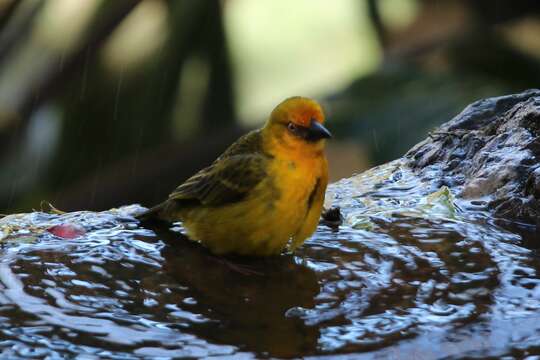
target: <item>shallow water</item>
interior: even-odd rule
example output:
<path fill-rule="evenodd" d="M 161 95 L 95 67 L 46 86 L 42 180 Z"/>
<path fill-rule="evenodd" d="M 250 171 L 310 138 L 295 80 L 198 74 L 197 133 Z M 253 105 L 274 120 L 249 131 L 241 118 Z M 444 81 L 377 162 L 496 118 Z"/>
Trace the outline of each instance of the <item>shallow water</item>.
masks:
<path fill-rule="evenodd" d="M 378 358 L 441 358 L 523 356 L 540 353 L 540 264 L 534 244 L 535 234 L 521 231 L 521 235 L 503 229 L 483 211 L 481 201 L 467 202 L 455 200 L 448 189 L 431 189 L 395 162 L 331 186 L 328 202 L 342 207 L 345 223 L 337 232 L 323 226 L 296 254 L 267 259 L 225 259 L 213 256 L 197 244 L 182 238 L 181 228 L 141 229 L 131 215 L 140 209 L 134 206 L 103 213 L 80 212 L 61 215 L 38 213 L 6 217 L 0 223 L 4 235 L 0 268 L 0 354 L 4 357 L 72 357 L 76 354 L 105 358 L 180 357 L 272 357 L 325 356 Z M 59 224 L 78 224 L 87 233 L 72 240 L 56 236 L 46 229 Z"/>

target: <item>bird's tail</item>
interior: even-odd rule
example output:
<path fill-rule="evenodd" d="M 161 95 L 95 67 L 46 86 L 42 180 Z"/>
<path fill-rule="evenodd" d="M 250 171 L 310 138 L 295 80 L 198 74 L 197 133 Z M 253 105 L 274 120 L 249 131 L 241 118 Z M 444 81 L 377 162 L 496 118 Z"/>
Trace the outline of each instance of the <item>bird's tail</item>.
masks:
<path fill-rule="evenodd" d="M 168 203 L 164 202 L 155 206 L 136 216 L 137 219 L 142 222 L 167 222 L 167 221 L 163 216 L 163 211 Z"/>

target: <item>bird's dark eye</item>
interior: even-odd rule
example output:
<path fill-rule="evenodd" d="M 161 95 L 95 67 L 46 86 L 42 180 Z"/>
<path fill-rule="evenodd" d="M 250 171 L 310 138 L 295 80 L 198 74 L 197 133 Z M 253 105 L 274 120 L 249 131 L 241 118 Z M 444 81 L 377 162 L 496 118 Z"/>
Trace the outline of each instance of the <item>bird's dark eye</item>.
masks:
<path fill-rule="evenodd" d="M 291 122 L 289 122 L 287 126 L 288 130 L 292 132 L 295 132 L 297 129 L 297 125 Z"/>

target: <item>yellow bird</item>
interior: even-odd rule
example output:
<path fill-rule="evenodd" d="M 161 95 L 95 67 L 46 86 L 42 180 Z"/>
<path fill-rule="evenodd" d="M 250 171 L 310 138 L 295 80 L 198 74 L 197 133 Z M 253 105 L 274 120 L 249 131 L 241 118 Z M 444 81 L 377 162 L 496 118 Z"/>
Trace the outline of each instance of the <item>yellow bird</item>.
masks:
<path fill-rule="evenodd" d="M 278 254 L 285 249 L 292 251 L 304 242 L 316 229 L 322 210 L 328 179 L 327 160 L 324 152 L 325 140 L 332 135 L 323 125 L 325 118 L 322 108 L 316 101 L 302 97 L 292 97 L 279 104 L 272 112 L 264 127 L 242 136 L 208 167 L 200 171 L 176 188 L 164 202 L 139 215 L 140 220 L 158 219 L 168 221 L 182 221 L 189 238 L 200 242 L 216 254 L 233 254 L 264 256 Z"/>

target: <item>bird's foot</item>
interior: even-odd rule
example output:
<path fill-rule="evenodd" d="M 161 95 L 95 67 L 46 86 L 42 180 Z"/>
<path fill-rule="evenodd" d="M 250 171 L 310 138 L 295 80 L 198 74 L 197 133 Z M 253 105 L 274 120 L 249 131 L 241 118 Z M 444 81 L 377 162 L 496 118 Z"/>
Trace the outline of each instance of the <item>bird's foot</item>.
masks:
<path fill-rule="evenodd" d="M 321 218 L 320 223 L 329 227 L 334 230 L 338 230 L 340 225 L 342 225 L 343 221 L 343 217 L 342 215 L 339 207 L 335 207 L 328 209 L 324 209 L 321 215 Z"/>

